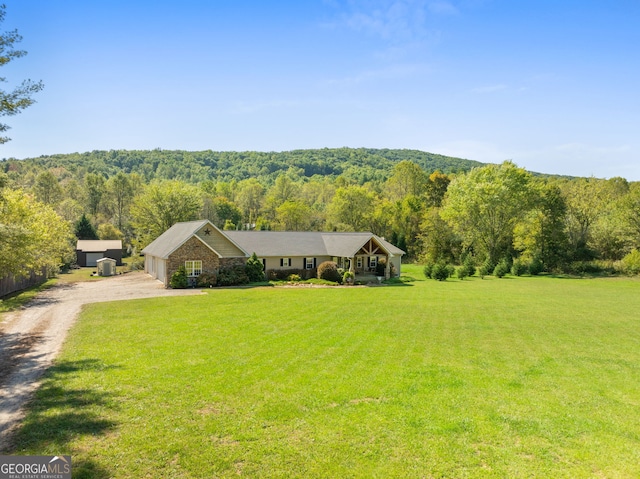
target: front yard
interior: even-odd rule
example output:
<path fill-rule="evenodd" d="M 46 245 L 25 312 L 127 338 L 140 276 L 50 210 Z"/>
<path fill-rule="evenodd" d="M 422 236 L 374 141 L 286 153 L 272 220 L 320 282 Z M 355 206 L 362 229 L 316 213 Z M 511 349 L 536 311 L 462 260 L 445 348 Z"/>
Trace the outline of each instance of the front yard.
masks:
<path fill-rule="evenodd" d="M 496 477 L 639 477 L 640 469 L 640 281 L 620 279 L 575 280 L 547 278 L 475 279 L 462 281 L 416 281 L 405 287 L 290 289 L 283 288 L 215 289 L 203 296 L 141 300 L 90 305 L 73 330 L 61 356 L 39 392 L 11 454 L 72 454 L 76 477 L 238 477 Z M 407 273 L 419 277 L 419 268 Z"/>

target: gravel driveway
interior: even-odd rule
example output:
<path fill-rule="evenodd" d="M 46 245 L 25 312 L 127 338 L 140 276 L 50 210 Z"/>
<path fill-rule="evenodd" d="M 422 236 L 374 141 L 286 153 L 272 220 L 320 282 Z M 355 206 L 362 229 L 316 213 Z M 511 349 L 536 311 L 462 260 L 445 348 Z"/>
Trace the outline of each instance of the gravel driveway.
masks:
<path fill-rule="evenodd" d="M 168 296 L 201 294 L 200 290 L 175 290 L 165 289 L 161 283 L 142 272 L 135 272 L 91 282 L 61 283 L 41 293 L 21 310 L 4 315 L 0 324 L 0 451 L 6 450 L 9 446 L 10 435 L 17 427 L 24 414 L 23 407 L 38 387 L 41 376 L 59 352 L 68 331 L 76 319 L 84 304 L 109 301 Z"/>

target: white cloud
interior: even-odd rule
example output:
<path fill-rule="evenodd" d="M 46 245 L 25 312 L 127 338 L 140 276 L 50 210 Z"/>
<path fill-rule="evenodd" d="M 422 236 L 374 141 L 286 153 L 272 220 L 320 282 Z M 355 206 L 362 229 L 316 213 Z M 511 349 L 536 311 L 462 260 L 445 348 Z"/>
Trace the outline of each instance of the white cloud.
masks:
<path fill-rule="evenodd" d="M 451 2 L 443 0 L 350 0 L 345 3 L 333 1 L 325 1 L 326 4 L 339 11 L 337 24 L 342 24 L 358 32 L 374 35 L 391 42 L 404 42 L 423 38 L 429 33 L 424 24 L 428 14 L 437 15 L 448 15 L 457 14 L 458 10 Z"/>

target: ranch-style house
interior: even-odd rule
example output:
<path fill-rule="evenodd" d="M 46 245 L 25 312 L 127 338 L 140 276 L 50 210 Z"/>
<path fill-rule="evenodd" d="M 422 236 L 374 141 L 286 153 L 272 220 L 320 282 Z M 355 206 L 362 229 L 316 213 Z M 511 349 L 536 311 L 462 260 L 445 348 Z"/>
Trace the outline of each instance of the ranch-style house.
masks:
<path fill-rule="evenodd" d="M 282 270 L 304 270 L 314 275 L 318 265 L 325 261 L 334 261 L 340 267 L 353 272 L 357 276 L 374 276 L 379 262 L 385 263 L 385 277 L 398 276 L 401 270 L 401 259 L 404 252 L 377 235 L 367 232 L 284 232 L 262 231 L 222 231 L 206 219 L 175 224 L 142 250 L 145 257 L 145 271 L 168 287 L 172 275 L 180 266 L 184 266 L 191 283 L 195 283 L 196 278 L 203 273 L 217 274 L 220 269 L 245 264 L 248 257 L 255 253 L 262 262 L 266 273 Z"/>

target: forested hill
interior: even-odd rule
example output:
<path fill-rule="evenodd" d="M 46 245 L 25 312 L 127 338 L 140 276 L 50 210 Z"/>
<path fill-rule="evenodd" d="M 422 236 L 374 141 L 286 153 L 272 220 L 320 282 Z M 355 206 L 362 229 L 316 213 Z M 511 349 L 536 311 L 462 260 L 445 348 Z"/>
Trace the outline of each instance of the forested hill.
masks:
<path fill-rule="evenodd" d="M 110 177 L 121 171 L 140 174 L 147 182 L 156 179 L 177 179 L 193 183 L 209 180 L 232 181 L 256 177 L 270 183 L 282 172 L 293 170 L 297 175 L 309 177 L 316 175 L 335 177 L 342 176 L 360 184 L 370 181 L 382 181 L 389 177 L 394 166 L 402 160 L 409 160 L 419 165 L 428 173 L 438 170 L 444 173 L 467 171 L 483 163 L 420 151 L 402 149 L 326 148 L 277 152 L 216 152 L 211 150 L 194 152 L 177 150 L 116 150 L 54 155 L 22 160 L 8 159 L 0 163 L 0 170 L 22 174 L 32 169 L 64 169 L 81 178 L 86 173 L 94 173 Z"/>

